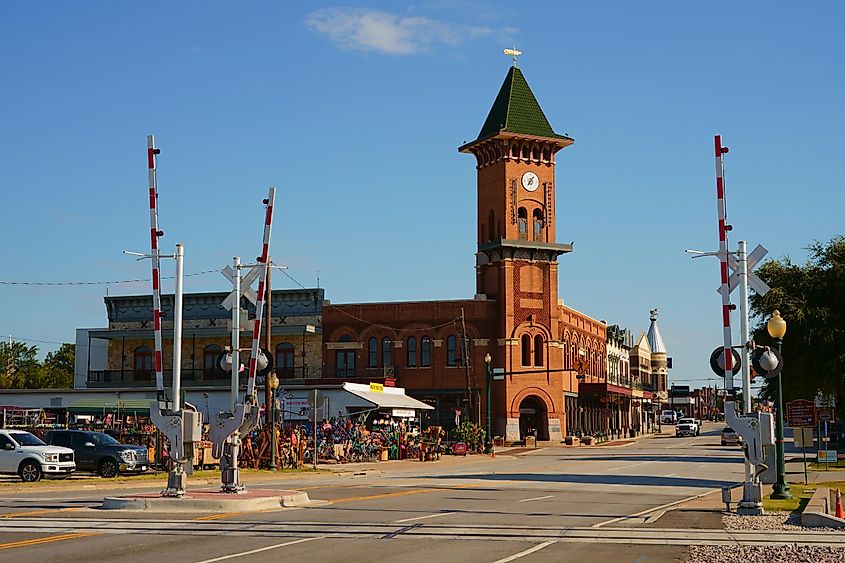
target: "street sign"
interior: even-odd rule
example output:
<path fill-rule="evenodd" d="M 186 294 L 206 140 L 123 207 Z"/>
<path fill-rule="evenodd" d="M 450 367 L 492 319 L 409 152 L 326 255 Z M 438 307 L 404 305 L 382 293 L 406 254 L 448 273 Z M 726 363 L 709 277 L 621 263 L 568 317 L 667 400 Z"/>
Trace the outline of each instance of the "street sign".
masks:
<path fill-rule="evenodd" d="M 492 380 L 499 381 L 499 380 L 503 380 L 505 379 L 505 375 L 503 374 L 493 374 L 492 376 Z"/>
<path fill-rule="evenodd" d="M 257 293 L 251 287 L 262 271 L 262 265 L 255 265 L 249 269 L 248 273 L 243 278 L 241 282 L 241 295 L 249 300 L 251 303 L 256 304 L 257 298 Z M 222 305 L 226 310 L 231 310 L 235 303 L 235 299 L 234 290 L 222 301 Z M 227 265 L 221 272 L 223 276 L 227 278 L 230 282 L 234 282 L 234 276 L 239 274 L 234 271 L 233 268 Z"/>
<path fill-rule="evenodd" d="M 820 392 L 818 392 L 815 398 L 815 407 L 822 407 L 835 408 L 836 404 L 836 399 L 834 394 L 827 394 Z"/>
<path fill-rule="evenodd" d="M 748 285 L 757 292 L 761 296 L 765 295 L 771 288 L 751 271 L 768 252 L 763 246 L 758 244 L 752 252 L 747 255 L 747 264 L 746 268 Z M 728 252 L 728 264 L 732 272 L 728 281 L 729 293 L 733 291 L 738 285 L 740 278 L 738 271 L 739 264 L 736 256 Z M 719 290 L 721 293 L 721 286 Z"/>
<path fill-rule="evenodd" d="M 833 422 L 835 419 L 834 409 L 828 407 L 816 408 L 817 418 L 819 422 Z"/>
<path fill-rule="evenodd" d="M 801 399 L 791 401 L 786 404 L 786 414 L 787 426 L 792 428 L 809 427 L 814 427 L 816 424 L 816 417 L 815 406 L 812 401 Z"/>
<path fill-rule="evenodd" d="M 818 450 L 818 454 L 817 463 L 838 463 L 838 450 Z"/>

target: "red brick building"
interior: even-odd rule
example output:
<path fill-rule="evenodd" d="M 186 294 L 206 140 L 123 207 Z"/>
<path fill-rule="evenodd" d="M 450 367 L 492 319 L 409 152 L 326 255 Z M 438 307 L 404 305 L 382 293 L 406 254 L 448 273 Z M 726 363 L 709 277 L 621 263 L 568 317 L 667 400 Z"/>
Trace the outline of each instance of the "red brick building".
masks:
<path fill-rule="evenodd" d="M 573 251 L 572 245 L 556 242 L 555 166 L 558 152 L 575 142 L 572 138 L 554 132 L 520 70 L 511 67 L 477 138 L 458 149 L 476 158 L 477 180 L 477 223 L 476 296 L 463 300 L 327 305 L 323 307 L 323 377 L 395 382 L 413 396 L 436 407 L 428 422 L 450 426 L 459 417 L 484 423 L 487 369 L 504 374 L 491 383 L 492 434 L 514 440 L 533 433 L 540 440 L 560 440 L 570 428 L 601 428 L 601 385 L 606 385 L 606 325 L 564 305 L 558 294 L 558 257 Z M 580 381 L 575 372 L 586 374 Z"/>

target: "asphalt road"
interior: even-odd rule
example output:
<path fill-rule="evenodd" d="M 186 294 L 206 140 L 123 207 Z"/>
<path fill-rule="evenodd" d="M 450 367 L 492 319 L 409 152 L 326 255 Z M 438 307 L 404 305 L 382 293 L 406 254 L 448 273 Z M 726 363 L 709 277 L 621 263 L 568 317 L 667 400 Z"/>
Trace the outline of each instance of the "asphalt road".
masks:
<path fill-rule="evenodd" d="M 738 447 L 720 447 L 718 433 L 723 425 L 707 425 L 699 438 L 652 437 L 624 447 L 543 448 L 510 455 L 447 458 L 435 463 L 402 462 L 381 464 L 374 470 L 264 477 L 255 487 L 306 490 L 312 499 L 326 502 L 307 507 L 248 513 L 194 514 L 162 514 L 99 510 L 102 497 L 143 490 L 110 490 L 107 480 L 92 489 L 80 489 L 71 482 L 40 492 L 30 486 L 24 493 L 0 490 L 0 561 L 131 561 L 166 560 L 203 562 L 226 561 L 268 561 L 286 557 L 308 560 L 349 562 L 383 560 L 415 562 L 482 561 L 580 561 L 597 558 L 621 562 L 682 561 L 691 535 L 644 527 L 649 513 L 742 480 L 742 456 Z M 146 490 L 159 491 L 163 484 L 156 483 Z"/>

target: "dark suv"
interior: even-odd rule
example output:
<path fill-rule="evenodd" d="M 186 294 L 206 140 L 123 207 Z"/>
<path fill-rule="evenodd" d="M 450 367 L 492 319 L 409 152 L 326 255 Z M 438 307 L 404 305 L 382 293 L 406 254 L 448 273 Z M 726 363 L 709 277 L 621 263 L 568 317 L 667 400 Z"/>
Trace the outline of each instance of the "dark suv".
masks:
<path fill-rule="evenodd" d="M 52 430 L 45 435 L 44 440 L 47 444 L 67 447 L 74 450 L 77 470 L 94 471 L 104 478 L 111 478 L 116 476 L 120 473 L 141 472 L 146 471 L 149 465 L 147 448 L 141 446 L 127 445 L 122 444 L 112 437 L 102 432 L 71 430 Z"/>

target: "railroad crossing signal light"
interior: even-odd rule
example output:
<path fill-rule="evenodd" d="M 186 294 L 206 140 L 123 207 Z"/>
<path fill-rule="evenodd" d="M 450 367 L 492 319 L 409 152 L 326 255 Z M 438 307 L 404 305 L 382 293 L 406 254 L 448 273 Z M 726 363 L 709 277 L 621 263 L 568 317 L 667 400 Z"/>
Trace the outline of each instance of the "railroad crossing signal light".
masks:
<path fill-rule="evenodd" d="M 751 354 L 751 362 L 754 369 L 757 373 L 767 379 L 771 379 L 777 377 L 783 369 L 783 359 L 779 351 L 773 348 L 756 348 Z"/>
<path fill-rule="evenodd" d="M 256 375 L 259 377 L 264 377 L 271 372 L 274 366 L 273 356 L 265 349 L 259 349 L 256 361 Z"/>

